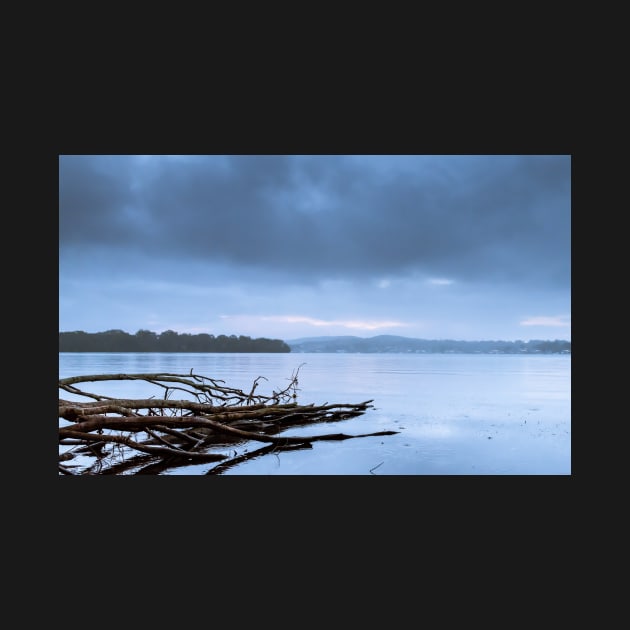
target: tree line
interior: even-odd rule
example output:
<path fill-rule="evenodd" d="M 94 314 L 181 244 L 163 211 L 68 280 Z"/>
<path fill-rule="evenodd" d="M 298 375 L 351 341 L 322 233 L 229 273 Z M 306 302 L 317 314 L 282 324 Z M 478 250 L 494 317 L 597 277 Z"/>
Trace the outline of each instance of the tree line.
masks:
<path fill-rule="evenodd" d="M 251 353 L 255 352 L 272 353 L 289 353 L 292 349 L 283 341 L 278 339 L 260 338 L 253 339 L 248 336 L 200 334 L 178 333 L 170 329 L 160 333 L 139 329 L 134 335 L 118 329 L 95 333 L 88 333 L 81 331 L 59 332 L 59 352 L 172 352 L 227 353 L 232 352 Z"/>
<path fill-rule="evenodd" d="M 388 335 L 381 335 L 370 338 L 363 338 L 351 336 L 308 339 L 291 343 L 291 349 L 293 353 L 339 352 L 362 353 L 469 353 L 492 354 L 511 354 L 558 353 L 571 354 L 571 341 L 557 340 L 503 341 L 499 340 L 469 341 L 442 339 L 435 340 L 419 339 Z"/>

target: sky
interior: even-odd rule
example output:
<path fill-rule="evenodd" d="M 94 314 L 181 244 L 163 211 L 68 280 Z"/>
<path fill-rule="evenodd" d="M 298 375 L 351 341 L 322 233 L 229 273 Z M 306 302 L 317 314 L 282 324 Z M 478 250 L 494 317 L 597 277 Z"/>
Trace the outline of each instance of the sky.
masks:
<path fill-rule="evenodd" d="M 329 335 L 373 336 L 387 334 L 426 339 L 487 340 L 571 340 L 571 155 L 59 155 L 59 331 L 103 332 L 109 330 L 223 334 L 288 340 Z"/>

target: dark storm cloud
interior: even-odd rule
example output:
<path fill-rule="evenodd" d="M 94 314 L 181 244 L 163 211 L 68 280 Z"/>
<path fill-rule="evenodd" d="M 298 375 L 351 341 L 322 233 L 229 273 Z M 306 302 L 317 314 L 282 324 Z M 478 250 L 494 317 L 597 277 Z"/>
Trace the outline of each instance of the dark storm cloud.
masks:
<path fill-rule="evenodd" d="M 104 157 L 61 157 L 59 165 L 59 227 L 60 245 L 77 244 L 82 246 L 97 243 L 110 244 L 128 236 L 128 227 L 125 222 L 125 208 L 134 202 L 134 198 L 130 190 L 129 169 L 123 168 L 130 158 L 115 159 Z"/>
<path fill-rule="evenodd" d="M 142 157 L 134 156 L 61 156 L 60 161 L 60 247 L 118 247 L 162 259 L 192 258 L 295 274 L 301 278 L 354 277 L 412 272 L 481 280 L 499 279 L 570 285 L 570 156 L 241 156 Z"/>

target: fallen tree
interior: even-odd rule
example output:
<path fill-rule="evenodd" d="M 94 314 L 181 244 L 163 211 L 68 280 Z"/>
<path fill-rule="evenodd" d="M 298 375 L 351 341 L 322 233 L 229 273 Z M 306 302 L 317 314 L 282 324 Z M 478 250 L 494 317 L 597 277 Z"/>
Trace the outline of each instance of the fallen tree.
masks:
<path fill-rule="evenodd" d="M 187 374 L 156 373 L 152 374 L 108 374 L 77 376 L 59 380 L 59 390 L 73 395 L 77 400 L 59 399 L 59 473 L 65 475 L 88 474 L 158 474 L 172 468 L 198 463 L 216 463 L 205 474 L 219 474 L 240 463 L 269 453 L 292 449 L 311 448 L 314 441 L 335 440 L 395 434 L 391 431 L 354 435 L 341 433 L 301 436 L 283 436 L 282 432 L 291 427 L 326 422 L 338 422 L 364 414 L 372 405 L 373 400 L 350 404 L 297 404 L 299 367 L 292 375 L 286 388 L 267 395 L 256 393 L 263 376 L 255 379 L 249 392 L 227 386 L 224 381 L 191 373 Z M 142 381 L 157 387 L 161 396 L 138 399 L 116 398 L 86 391 L 77 386 L 88 383 L 109 381 Z M 254 443 L 264 444 L 253 450 L 249 450 Z"/>

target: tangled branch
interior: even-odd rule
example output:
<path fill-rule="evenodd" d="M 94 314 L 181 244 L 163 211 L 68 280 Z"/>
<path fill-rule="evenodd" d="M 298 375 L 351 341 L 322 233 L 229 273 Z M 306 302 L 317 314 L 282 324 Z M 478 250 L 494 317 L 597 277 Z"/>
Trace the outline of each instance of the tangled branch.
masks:
<path fill-rule="evenodd" d="M 64 474 L 157 474 L 169 469 L 194 463 L 220 462 L 206 474 L 219 474 L 244 461 L 270 453 L 289 449 L 312 448 L 312 442 L 320 440 L 343 440 L 351 438 L 395 434 L 389 431 L 358 435 L 335 433 L 312 436 L 283 436 L 282 432 L 291 427 L 324 422 L 337 422 L 358 416 L 373 407 L 372 400 L 351 404 L 299 405 L 297 401 L 299 366 L 292 375 L 286 388 L 267 394 L 256 393 L 262 377 L 256 378 L 248 392 L 227 386 L 224 381 L 190 373 L 186 374 L 157 373 L 153 374 L 104 374 L 71 377 L 59 380 L 59 390 L 87 400 L 67 400 L 59 397 L 59 473 Z M 100 383 L 109 381 L 143 381 L 157 387 L 162 396 L 139 399 L 115 398 L 81 389 L 85 383 Z M 258 442 L 266 445 L 251 452 L 244 446 Z"/>

